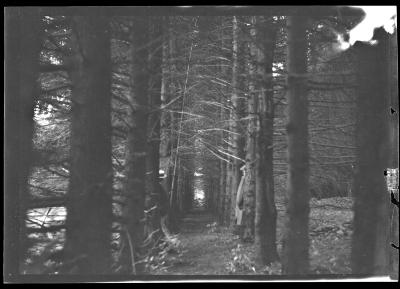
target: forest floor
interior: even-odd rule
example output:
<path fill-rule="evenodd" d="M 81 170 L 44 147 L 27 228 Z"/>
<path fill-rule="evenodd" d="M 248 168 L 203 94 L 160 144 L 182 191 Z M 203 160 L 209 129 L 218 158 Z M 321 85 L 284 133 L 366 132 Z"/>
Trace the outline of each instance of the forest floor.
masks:
<path fill-rule="evenodd" d="M 244 243 L 226 227 L 218 226 L 210 213 L 205 211 L 198 210 L 188 213 L 183 220 L 181 233 L 177 236 L 180 242 L 179 248 L 180 254 L 170 254 L 165 266 L 154 273 L 162 275 L 233 275 L 262 274 L 279 275 L 281 270 L 279 261 L 268 267 L 258 268 L 253 264 L 254 256 L 254 245 L 250 243 Z M 312 274 L 350 274 L 350 266 L 351 236 L 352 231 L 351 224 L 353 215 L 352 210 L 352 198 L 339 198 L 320 199 L 312 199 L 310 204 L 311 208 L 310 217 L 310 261 Z M 284 206 L 283 201 L 277 201 L 278 218 L 277 239 L 278 252 L 280 255 L 282 248 L 282 235 L 284 223 Z"/>

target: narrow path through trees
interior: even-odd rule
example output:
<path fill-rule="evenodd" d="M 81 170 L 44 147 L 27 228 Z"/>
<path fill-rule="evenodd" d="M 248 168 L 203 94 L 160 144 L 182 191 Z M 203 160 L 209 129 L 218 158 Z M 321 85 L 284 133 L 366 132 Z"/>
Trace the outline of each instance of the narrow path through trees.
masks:
<path fill-rule="evenodd" d="M 181 225 L 181 231 L 177 236 L 179 243 L 178 250 L 170 252 L 164 266 L 155 271 L 157 275 L 241 275 L 265 273 L 271 275 L 281 273 L 281 268 L 278 261 L 267 267 L 259 267 L 255 262 L 256 249 L 251 242 L 244 243 L 230 230 L 226 227 L 216 226 L 215 217 L 211 212 L 201 209 L 195 209 L 186 214 Z M 352 199 L 332 198 L 321 200 L 312 199 L 311 206 L 309 239 L 310 237 L 310 274 L 350 274 L 350 258 L 352 229 L 351 222 L 353 216 L 352 211 Z M 277 225 L 278 251 L 282 252 L 282 243 L 285 213 L 283 199 L 278 199 L 277 203 L 278 219 Z"/>

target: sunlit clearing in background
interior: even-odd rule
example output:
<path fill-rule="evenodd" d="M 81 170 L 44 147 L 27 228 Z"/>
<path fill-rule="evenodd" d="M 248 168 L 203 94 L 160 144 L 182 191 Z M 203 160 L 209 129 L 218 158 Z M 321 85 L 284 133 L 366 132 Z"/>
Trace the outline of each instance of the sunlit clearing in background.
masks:
<path fill-rule="evenodd" d="M 58 58 L 51 56 L 50 59 L 51 63 L 55 65 L 60 65 L 61 63 L 61 62 Z"/>
<path fill-rule="evenodd" d="M 203 176 L 203 174 L 198 172 L 194 172 L 194 176 L 196 177 Z"/>
<path fill-rule="evenodd" d="M 204 190 L 200 187 L 195 187 L 194 190 L 194 200 L 193 198 L 194 204 L 194 208 L 204 208 L 205 204 L 205 194 Z"/>
<path fill-rule="evenodd" d="M 201 189 L 196 188 L 195 191 L 195 197 L 194 195 L 195 200 L 203 201 L 205 196 L 204 195 L 204 191 Z"/>
<path fill-rule="evenodd" d="M 367 42 L 373 45 L 378 43 L 376 41 L 372 40 L 375 28 L 383 27 L 388 33 L 392 34 L 397 28 L 397 15 L 396 6 L 350 6 L 350 7 L 362 9 L 364 11 L 365 15 L 362 21 L 352 29 L 350 30 L 349 35 L 349 40 L 345 42 L 343 35 L 337 33 L 337 40 L 339 44 L 339 49 L 343 51 L 351 47 L 356 41 Z"/>
<path fill-rule="evenodd" d="M 52 115 L 51 111 L 53 108 L 49 103 L 48 108 L 48 110 L 46 111 L 39 111 L 39 109 L 35 109 L 34 114 L 34 118 L 37 123 L 42 126 L 49 125 L 50 121 L 48 120 L 50 119 Z"/>
<path fill-rule="evenodd" d="M 202 170 L 201 166 L 195 169 L 194 176 L 195 176 L 194 183 L 194 189 L 193 200 L 194 208 L 204 208 L 205 204 L 205 199 L 204 184 L 204 180 L 202 176 L 205 175 L 201 172 Z"/>
<path fill-rule="evenodd" d="M 65 222 L 66 216 L 66 211 L 65 207 L 50 207 L 46 208 L 40 208 L 29 210 L 27 212 L 28 219 L 26 220 L 28 228 L 40 228 L 54 226 L 59 224 Z"/>
<path fill-rule="evenodd" d="M 273 77 L 276 77 L 282 74 L 281 72 L 284 68 L 284 64 L 281 62 L 277 62 L 279 63 L 274 63 L 272 68 L 273 74 L 272 72 Z"/>

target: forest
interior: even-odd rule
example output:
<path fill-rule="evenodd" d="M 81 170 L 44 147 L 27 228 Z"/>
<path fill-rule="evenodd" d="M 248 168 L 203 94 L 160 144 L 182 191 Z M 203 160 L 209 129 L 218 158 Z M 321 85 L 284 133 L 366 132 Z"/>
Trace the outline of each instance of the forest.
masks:
<path fill-rule="evenodd" d="M 343 6 L 158 6 L 98 7 L 5 7 L 5 90 L 4 209 L 3 278 L 8 282 L 52 281 L 141 280 L 239 279 L 356 278 L 383 276 L 398 279 L 399 239 L 398 234 L 398 60 L 396 6 L 351 7 Z"/>

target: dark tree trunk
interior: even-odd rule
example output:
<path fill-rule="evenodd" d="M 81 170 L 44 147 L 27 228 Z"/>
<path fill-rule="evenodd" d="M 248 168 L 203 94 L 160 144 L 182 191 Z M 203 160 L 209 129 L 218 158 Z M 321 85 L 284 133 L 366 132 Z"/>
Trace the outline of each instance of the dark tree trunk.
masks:
<path fill-rule="evenodd" d="M 179 221 L 180 213 L 178 202 L 178 195 L 180 192 L 181 165 L 181 161 L 179 157 L 179 155 L 176 164 L 176 166 L 175 175 L 171 176 L 175 179 L 173 183 L 174 185 L 171 186 L 171 190 L 170 203 L 168 217 L 168 225 L 171 232 L 175 234 L 179 232 Z"/>
<path fill-rule="evenodd" d="M 390 91 L 388 96 L 390 100 L 388 104 L 392 110 L 390 110 L 390 135 L 389 133 L 391 148 L 390 147 L 391 154 L 389 167 L 394 168 L 399 168 L 399 108 L 398 85 L 398 58 L 397 29 L 394 34 L 390 36 L 388 47 L 386 48 L 388 52 L 388 75 L 390 82 L 388 87 Z"/>
<path fill-rule="evenodd" d="M 170 16 L 168 26 L 168 33 L 169 67 L 170 73 L 168 89 L 169 96 L 170 98 L 178 96 L 179 91 L 177 78 L 178 72 L 178 67 L 176 59 L 178 55 L 177 40 L 175 37 L 174 33 L 173 18 Z M 179 100 L 174 103 L 174 105 L 169 107 L 171 110 L 169 114 L 170 120 L 169 141 L 170 157 L 168 173 L 169 179 L 168 178 L 169 189 L 168 191 L 171 195 L 174 188 L 172 188 L 172 184 L 176 181 L 172 179 L 177 177 L 173 174 L 174 168 L 175 155 L 177 144 L 177 128 L 176 130 L 178 116 L 176 118 L 176 111 L 181 103 Z"/>
<path fill-rule="evenodd" d="M 14 280 L 21 273 L 20 266 L 25 260 L 27 248 L 27 237 L 25 232 L 28 195 L 27 181 L 31 164 L 34 104 L 38 92 L 37 85 L 39 56 L 41 40 L 41 28 L 39 14 L 37 8 L 5 8 L 5 31 L 6 35 L 5 58 L 6 79 L 5 112 L 5 192 L 4 198 L 5 204 L 5 214 L 4 255 L 5 261 L 4 276 L 5 280 Z"/>
<path fill-rule="evenodd" d="M 185 92 L 180 85 L 178 81 L 174 79 L 175 73 L 176 75 L 181 68 L 188 72 L 188 67 L 180 66 L 176 59 L 180 52 L 179 47 L 179 43 L 174 34 L 174 30 L 172 24 L 172 18 L 171 18 L 169 29 L 169 48 L 171 60 L 171 71 L 173 74 L 171 82 L 171 94 L 175 97 L 181 94 L 179 100 L 175 102 L 174 109 L 175 111 L 171 111 L 171 145 L 170 188 L 168 220 L 168 224 L 171 232 L 178 233 L 179 229 L 178 223 L 180 215 L 178 203 L 178 197 L 179 189 L 178 187 L 179 175 L 181 168 L 181 161 L 179 153 L 179 147 L 181 144 L 181 133 L 183 126 L 184 118 L 184 114 L 180 113 L 184 109 L 185 101 Z M 190 65 L 190 58 L 189 61 L 186 65 Z M 176 111 L 180 112 L 176 113 Z"/>
<path fill-rule="evenodd" d="M 179 212 L 182 214 L 182 199 L 184 192 L 184 187 L 186 175 L 186 171 L 182 168 L 179 173 L 178 176 L 177 188 L 178 190 L 176 202 L 176 206 L 177 206 Z"/>
<path fill-rule="evenodd" d="M 219 222 L 221 225 L 225 225 L 225 209 L 226 189 L 226 162 L 222 160 L 221 159 L 219 164 L 220 170 L 220 177 L 219 188 L 220 192 L 219 207 Z M 221 119 L 224 119 L 224 108 L 221 108 Z M 224 132 L 221 132 L 221 137 L 223 138 L 225 134 Z"/>
<path fill-rule="evenodd" d="M 384 177 L 384 172 L 388 167 L 391 156 L 389 138 L 389 120 L 390 110 L 388 90 L 390 85 L 387 70 L 390 58 L 386 55 L 389 35 L 382 29 L 375 31 L 375 39 L 380 42 L 375 46 L 358 42 L 355 47 L 358 53 L 357 70 L 358 82 L 356 135 L 357 153 L 357 166 L 353 190 L 355 199 L 354 208 L 354 228 L 352 244 L 351 266 L 353 274 L 388 275 L 388 255 L 390 243 L 389 236 L 389 215 L 390 195 L 387 189 Z"/>
<path fill-rule="evenodd" d="M 183 213 L 185 213 L 185 214 L 190 210 L 192 209 L 193 193 L 193 184 L 192 186 L 193 178 L 193 171 L 191 174 L 187 174 L 185 185 L 185 190 L 183 202 Z"/>
<path fill-rule="evenodd" d="M 165 207 L 165 212 L 168 212 L 169 202 L 169 196 L 171 189 L 171 184 L 172 166 L 170 165 L 172 161 L 173 124 L 173 113 L 168 111 L 171 107 L 164 108 L 171 100 L 171 96 L 174 95 L 173 86 L 173 74 L 175 71 L 175 65 L 172 59 L 174 49 L 171 26 L 169 17 L 166 16 L 163 21 L 165 34 L 166 38 L 163 42 L 162 53 L 162 72 L 161 95 L 161 104 L 163 109 L 161 111 L 161 123 L 160 134 L 161 138 L 160 147 L 160 152 L 161 168 L 166 175 L 166 179 L 164 180 L 164 184 L 166 191 L 166 203 L 161 205 Z"/>
<path fill-rule="evenodd" d="M 125 218 L 127 218 L 127 233 L 128 241 L 132 244 L 127 244 L 127 255 L 132 256 L 129 262 L 138 262 L 139 255 L 141 254 L 141 246 L 143 241 L 144 225 L 143 218 L 144 218 L 146 162 L 147 146 L 147 141 L 148 85 L 149 76 L 148 69 L 148 49 L 146 46 L 148 43 L 148 17 L 138 17 L 132 17 L 132 25 L 130 34 L 132 59 L 131 68 L 131 83 L 132 91 L 129 97 L 129 112 L 127 121 L 129 124 L 128 139 L 126 151 L 126 182 L 124 191 L 128 198 L 126 207 Z M 129 273 L 138 274 L 143 274 L 144 270 L 143 263 L 139 263 L 135 267 L 128 263 Z"/>
<path fill-rule="evenodd" d="M 257 50 L 255 42 L 251 42 L 250 45 L 249 70 L 249 86 L 248 109 L 247 141 L 246 154 L 246 184 L 244 194 L 244 208 L 243 223 L 244 227 L 243 236 L 243 240 L 254 241 L 255 204 L 256 182 L 256 156 L 257 134 L 258 120 L 257 115 L 258 99 L 258 95 L 255 90 L 256 90 L 255 84 L 256 78 L 256 67 L 255 63 Z M 256 19 L 255 16 L 251 18 L 251 23 L 250 34 L 254 39 L 256 35 Z"/>
<path fill-rule="evenodd" d="M 214 215 L 216 220 L 218 221 L 219 220 L 218 216 L 219 212 L 219 208 L 220 204 L 219 205 L 220 196 L 219 181 L 220 173 L 219 160 L 216 160 L 215 163 L 215 168 L 217 168 L 217 172 L 215 175 L 216 178 L 213 179 L 213 196 L 214 200 L 213 215 Z"/>
<path fill-rule="evenodd" d="M 236 196 L 241 177 L 240 167 L 244 164 L 240 160 L 243 156 L 244 147 L 243 138 L 239 127 L 240 121 L 243 116 L 243 106 L 245 105 L 240 94 L 240 83 L 239 76 L 242 68 L 239 64 L 239 49 L 240 45 L 239 40 L 239 25 L 236 17 L 233 17 L 232 26 L 233 24 L 232 31 L 233 35 L 232 46 L 233 51 L 232 58 L 232 93 L 231 97 L 232 111 L 230 121 L 230 126 L 232 149 L 231 153 L 234 157 L 231 158 L 232 163 L 231 178 L 231 206 L 230 210 L 231 214 L 231 225 L 234 226 L 236 222 L 234 222 L 235 218 L 235 212 L 237 196 Z"/>
<path fill-rule="evenodd" d="M 84 17 L 77 16 L 72 19 L 73 35 L 72 39 L 73 51 L 70 75 L 72 83 L 71 147 L 70 181 L 67 199 L 66 244 L 65 249 L 67 258 L 66 263 L 70 262 L 77 265 L 68 273 L 89 274 L 105 274 L 110 273 L 111 257 L 111 246 L 112 200 L 111 193 L 112 185 L 111 140 L 111 67 L 109 25 L 107 18 L 94 16 Z"/>
<path fill-rule="evenodd" d="M 220 196 L 219 201 L 219 223 L 222 225 L 227 225 L 228 223 L 227 219 L 227 215 L 230 216 L 230 211 L 227 212 L 227 208 L 228 198 L 226 189 L 227 187 L 227 169 L 228 163 L 224 160 L 220 159 L 219 164 L 219 170 L 220 174 L 219 191 Z M 225 123 L 226 125 L 227 113 L 225 106 L 226 106 L 226 100 L 223 95 L 220 95 L 219 101 L 221 105 L 219 113 L 219 118 L 222 128 L 226 130 Z M 221 129 L 219 137 L 220 142 L 219 143 L 220 148 L 225 151 L 228 145 L 223 141 L 227 139 L 227 132 Z M 219 67 L 219 72 L 222 77 L 226 75 L 227 71 L 226 67 L 223 66 L 223 62 Z M 225 42 L 223 39 L 223 35 L 221 31 L 221 44 L 220 42 L 221 47 L 224 47 Z"/>
<path fill-rule="evenodd" d="M 231 221 L 231 200 L 232 196 L 231 196 L 233 172 L 233 165 L 232 158 L 228 156 L 229 160 L 229 163 L 226 163 L 226 168 L 225 195 L 226 193 L 225 200 L 224 209 L 225 215 L 224 217 L 226 226 L 230 226 L 233 221 L 232 219 Z M 227 151 L 231 154 L 232 152 L 232 148 L 228 143 L 227 147 Z M 227 138 L 231 144 L 232 138 L 232 137 L 228 132 L 228 136 Z M 229 112 L 229 120 L 231 117 L 232 112 Z"/>
<path fill-rule="evenodd" d="M 397 173 L 399 166 L 399 107 L 398 84 L 398 60 L 397 29 L 394 34 L 390 36 L 390 43 L 388 49 L 390 63 L 388 73 L 390 80 L 390 106 L 392 110 L 390 112 L 390 140 L 391 146 L 390 150 L 392 155 L 391 158 L 390 168 L 397 168 Z M 391 235 L 390 242 L 399 247 L 399 208 L 393 202 L 391 205 Z M 390 275 L 392 279 L 398 279 L 399 267 L 399 254 L 398 249 L 393 248 L 392 246 L 390 254 L 391 273 Z M 395 198 L 399 201 L 399 191 L 398 189 L 393 192 Z M 397 176 L 397 183 L 398 181 L 398 174 Z"/>
<path fill-rule="evenodd" d="M 207 188 L 209 201 L 208 209 L 212 212 L 214 211 L 215 205 L 214 190 L 213 192 L 214 181 L 212 177 L 210 177 L 206 179 L 207 184 Z"/>
<path fill-rule="evenodd" d="M 160 200 L 161 200 L 159 188 L 160 152 L 160 122 L 161 114 L 160 110 L 161 102 L 162 72 L 162 66 L 163 50 L 158 47 L 163 44 L 163 21 L 162 17 L 153 17 L 149 19 L 150 32 L 149 63 L 149 71 L 150 75 L 149 79 L 148 106 L 149 110 L 147 133 L 147 146 L 148 150 L 146 160 L 146 171 L 147 193 L 148 203 L 146 204 L 146 208 L 151 216 L 151 224 L 147 234 L 151 234 L 158 229 L 158 233 L 155 233 L 153 239 L 160 237 L 161 230 L 160 223 L 160 206 L 166 204 L 160 204 Z M 157 206 L 157 209 L 149 210 L 155 206 Z"/>
<path fill-rule="evenodd" d="M 274 113 L 273 92 L 272 67 L 273 63 L 276 38 L 276 31 L 273 26 L 272 19 L 270 17 L 258 25 L 257 36 L 258 42 L 261 47 L 257 54 L 258 58 L 257 67 L 260 84 L 259 85 L 259 110 L 260 128 L 258 137 L 256 186 L 256 205 L 255 228 L 256 261 L 259 266 L 266 265 L 278 259 L 276 244 L 276 223 L 277 213 L 275 205 L 274 190 L 273 161 L 273 129 Z"/>
<path fill-rule="evenodd" d="M 288 29 L 288 52 L 287 59 L 288 75 L 287 79 L 288 119 L 287 127 L 288 155 L 288 175 L 286 209 L 286 219 L 282 262 L 284 274 L 292 275 L 307 274 L 309 270 L 309 242 L 308 233 L 309 211 L 309 164 L 308 141 L 308 103 L 306 82 L 307 64 L 307 52 L 306 29 L 307 18 L 300 16 L 290 16 L 287 21 Z"/>

